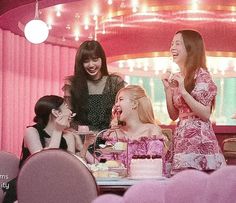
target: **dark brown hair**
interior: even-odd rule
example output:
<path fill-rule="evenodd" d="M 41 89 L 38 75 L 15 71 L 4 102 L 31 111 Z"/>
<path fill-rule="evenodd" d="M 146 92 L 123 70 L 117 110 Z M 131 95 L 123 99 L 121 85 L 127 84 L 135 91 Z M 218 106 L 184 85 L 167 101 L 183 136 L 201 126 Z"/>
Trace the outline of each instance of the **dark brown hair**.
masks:
<path fill-rule="evenodd" d="M 204 43 L 203 39 L 200 33 L 196 31 L 192 30 L 181 30 L 176 32 L 176 34 L 180 33 L 182 35 L 184 44 L 187 52 L 187 58 L 185 64 L 185 86 L 186 90 L 190 93 L 194 88 L 195 84 L 195 80 L 194 78 L 196 71 L 200 68 L 202 68 L 207 69 L 206 64 L 205 46 Z"/>
<path fill-rule="evenodd" d="M 84 41 L 80 46 L 76 54 L 74 70 L 74 74 L 71 78 L 71 103 L 72 109 L 76 114 L 76 120 L 81 119 L 79 120 L 86 121 L 87 119 L 87 114 L 86 109 L 88 102 L 88 88 L 87 83 L 88 75 L 84 68 L 83 64 L 87 59 L 100 58 L 101 58 L 102 63 L 101 68 L 101 72 L 103 76 L 105 75 L 109 75 L 108 72 L 106 58 L 104 50 L 99 42 L 94 40 L 87 40 L 89 41 Z"/>
<path fill-rule="evenodd" d="M 51 114 L 52 110 L 53 109 L 54 109 L 58 110 L 61 105 L 63 104 L 64 100 L 63 98 L 55 95 L 47 95 L 40 98 L 35 105 L 34 111 L 35 113 L 34 122 L 35 122 L 41 126 L 43 128 L 45 128 L 48 123 L 50 114 Z"/>

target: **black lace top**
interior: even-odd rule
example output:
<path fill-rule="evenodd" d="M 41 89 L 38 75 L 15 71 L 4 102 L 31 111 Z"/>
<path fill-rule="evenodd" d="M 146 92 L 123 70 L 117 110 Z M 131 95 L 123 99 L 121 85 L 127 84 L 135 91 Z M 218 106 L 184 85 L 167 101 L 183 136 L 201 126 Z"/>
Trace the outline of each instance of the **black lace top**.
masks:
<path fill-rule="evenodd" d="M 80 125 L 88 125 L 90 129 L 90 130 L 97 131 L 101 131 L 101 130 L 109 128 L 110 123 L 111 119 L 111 114 L 112 108 L 115 103 L 115 98 L 117 93 L 121 88 L 125 86 L 125 82 L 120 76 L 114 75 L 109 75 L 107 78 L 102 94 L 90 94 L 88 97 L 88 103 L 87 108 L 83 110 L 86 111 L 88 115 L 86 120 L 79 118 L 78 121 L 75 121 L 75 126 L 79 124 Z"/>

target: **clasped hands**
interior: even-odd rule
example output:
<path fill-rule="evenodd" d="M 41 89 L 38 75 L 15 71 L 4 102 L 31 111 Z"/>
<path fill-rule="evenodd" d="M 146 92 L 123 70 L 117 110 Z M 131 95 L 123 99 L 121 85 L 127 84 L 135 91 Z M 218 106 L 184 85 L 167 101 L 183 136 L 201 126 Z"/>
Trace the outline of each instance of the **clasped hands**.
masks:
<path fill-rule="evenodd" d="M 181 92 L 185 91 L 184 80 L 184 75 L 179 72 L 174 74 L 169 71 L 168 71 L 161 76 L 161 77 L 163 84 L 165 88 L 165 89 L 174 88 L 178 87 L 179 91 Z"/>

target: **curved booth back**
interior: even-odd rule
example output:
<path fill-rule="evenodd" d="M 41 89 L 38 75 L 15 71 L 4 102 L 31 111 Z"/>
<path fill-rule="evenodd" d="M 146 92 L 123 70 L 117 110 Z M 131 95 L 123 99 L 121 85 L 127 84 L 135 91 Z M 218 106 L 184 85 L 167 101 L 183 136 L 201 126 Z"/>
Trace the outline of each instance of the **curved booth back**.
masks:
<path fill-rule="evenodd" d="M 102 203 L 108 201 L 114 203 L 127 203 L 131 202 L 146 203 L 214 203 L 231 203 L 236 202 L 236 166 L 225 166 L 210 174 L 195 170 L 186 170 L 178 173 L 172 177 L 168 179 L 159 181 L 157 180 L 144 180 L 131 186 L 125 193 L 123 196 L 118 196 L 114 194 L 106 194 L 102 195 L 95 199 L 92 203 Z"/>
<path fill-rule="evenodd" d="M 44 150 L 33 155 L 26 160 L 19 173 L 17 185 L 17 195 L 19 203 L 40 203 L 44 202 L 51 203 L 62 203 L 66 202 L 75 203 L 79 202 L 82 203 L 86 203 L 90 202 L 97 197 L 98 192 L 96 182 L 94 178 L 89 170 L 83 162 L 77 157 L 65 151 L 58 149 L 47 149 L 49 150 Z"/>
<path fill-rule="evenodd" d="M 8 187 L 7 182 L 9 181 L 17 176 L 19 169 L 19 159 L 15 154 L 3 151 L 0 151 L 0 186 L 1 184 L 0 192 L 0 202 L 2 202 L 3 198 L 4 195 L 2 190 L 1 189 L 2 188 L 8 189 L 6 188 Z"/>

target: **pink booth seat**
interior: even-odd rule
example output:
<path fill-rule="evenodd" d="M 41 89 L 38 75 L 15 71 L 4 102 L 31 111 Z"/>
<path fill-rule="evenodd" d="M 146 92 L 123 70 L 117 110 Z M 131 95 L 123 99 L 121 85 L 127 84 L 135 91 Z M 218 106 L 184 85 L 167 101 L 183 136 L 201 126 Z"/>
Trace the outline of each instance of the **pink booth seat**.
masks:
<path fill-rule="evenodd" d="M 93 201 L 91 202 L 94 203 L 125 203 L 125 201 L 123 197 L 118 195 L 112 194 L 105 194 L 103 195 L 102 195 L 98 197 Z"/>
<path fill-rule="evenodd" d="M 97 197 L 98 192 L 96 182 L 93 176 L 81 159 L 65 151 L 58 149 L 48 149 L 37 153 L 29 157 L 24 164 L 21 169 L 19 173 L 17 184 L 17 195 L 19 203 L 66 203 L 64 202 L 73 203 L 88 203 Z"/>
<path fill-rule="evenodd" d="M 180 172 L 173 177 L 167 180 L 163 181 L 152 180 L 150 181 L 144 181 L 138 184 L 131 187 L 124 195 L 125 202 L 129 202 L 152 203 L 191 203 L 202 203 L 204 199 L 204 193 L 206 186 L 208 175 L 202 172 L 194 170 L 188 170 Z"/>
<path fill-rule="evenodd" d="M 130 187 L 126 192 L 123 197 L 118 197 L 115 195 L 110 194 L 109 196 L 103 195 L 94 200 L 93 203 L 97 203 L 108 202 L 102 200 L 109 200 L 113 203 L 131 203 L 135 202 L 140 203 L 236 203 L 236 166 L 226 166 L 219 169 L 211 174 L 207 174 L 200 171 L 194 170 L 187 170 L 180 172 L 174 176 L 166 180 L 162 181 L 155 180 L 143 181 L 136 184 Z"/>
<path fill-rule="evenodd" d="M 124 198 L 125 202 L 130 203 L 134 202 L 141 203 L 160 203 L 165 202 L 165 195 L 167 184 L 167 182 L 165 181 L 146 180 L 146 181 L 141 182 L 130 187 L 124 195 Z"/>
<path fill-rule="evenodd" d="M 195 170 L 186 170 L 176 174 L 176 175 L 169 179 L 168 184 L 168 188 L 167 186 L 165 196 L 165 201 L 163 202 L 174 203 L 203 203 L 205 198 L 205 193 L 208 177 L 209 175 L 203 172 Z"/>
<path fill-rule="evenodd" d="M 217 171 L 216 171 L 209 176 L 207 185 L 206 190 L 207 197 L 206 198 L 206 202 L 223 203 L 236 203 L 236 166 L 229 166 L 221 168 Z"/>
<path fill-rule="evenodd" d="M 0 186 L 0 202 L 4 201 L 3 200 L 4 195 L 2 190 L 1 189 L 2 188 L 8 189 L 7 186 L 8 188 L 7 182 L 16 177 L 18 173 L 19 169 L 19 158 L 14 154 L 8 152 L 2 151 L 0 151 Z"/>

